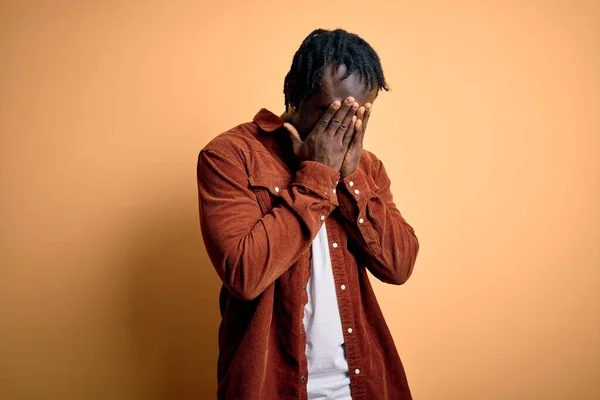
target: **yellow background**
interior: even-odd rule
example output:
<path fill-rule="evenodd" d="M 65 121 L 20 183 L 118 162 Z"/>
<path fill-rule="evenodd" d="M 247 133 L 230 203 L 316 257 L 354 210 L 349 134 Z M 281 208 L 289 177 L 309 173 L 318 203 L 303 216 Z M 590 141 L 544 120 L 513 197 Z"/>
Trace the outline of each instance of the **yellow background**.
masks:
<path fill-rule="evenodd" d="M 196 154 L 214 135 L 252 118 L 260 107 L 283 112 L 282 84 L 296 49 L 311 29 L 341 27 L 363 36 L 378 52 L 392 90 L 377 99 L 364 145 L 385 162 L 397 205 L 418 233 L 422 247 L 413 276 L 403 288 L 376 283 L 377 294 L 403 360 L 416 399 L 599 399 L 600 391 L 600 3 L 593 1 L 387 1 L 219 1 L 3 2 L 0 9 L 0 186 L 0 399 L 210 399 L 215 395 L 219 283 L 203 249 L 198 224 L 195 173 Z"/>

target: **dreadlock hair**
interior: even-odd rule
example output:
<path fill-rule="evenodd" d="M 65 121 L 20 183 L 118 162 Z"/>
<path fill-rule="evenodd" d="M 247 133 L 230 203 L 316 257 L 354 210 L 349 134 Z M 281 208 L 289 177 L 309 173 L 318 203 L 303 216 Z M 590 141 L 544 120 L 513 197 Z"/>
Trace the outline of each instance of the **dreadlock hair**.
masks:
<path fill-rule="evenodd" d="M 328 66 L 334 65 L 337 70 L 343 63 L 347 68 L 342 80 L 356 72 L 370 85 L 370 90 L 377 88 L 388 91 L 389 87 L 387 85 L 378 55 L 368 43 L 357 35 L 348 32 L 342 29 L 338 29 L 331 31 L 317 28 L 306 37 L 294 56 L 291 68 L 284 80 L 284 86 L 285 106 L 287 111 L 289 105 L 296 108 L 318 88 L 321 84 L 324 72 Z"/>

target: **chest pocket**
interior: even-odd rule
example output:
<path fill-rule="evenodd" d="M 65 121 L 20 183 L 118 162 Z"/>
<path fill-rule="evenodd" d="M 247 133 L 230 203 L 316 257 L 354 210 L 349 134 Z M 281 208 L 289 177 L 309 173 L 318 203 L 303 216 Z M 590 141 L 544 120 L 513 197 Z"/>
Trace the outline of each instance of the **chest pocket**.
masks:
<path fill-rule="evenodd" d="M 258 176 L 249 176 L 249 186 L 256 196 L 262 212 L 264 215 L 270 212 L 279 202 L 279 197 L 283 191 L 288 190 L 291 184 L 291 180 L 285 177 L 271 176 L 266 176 L 258 175 Z"/>

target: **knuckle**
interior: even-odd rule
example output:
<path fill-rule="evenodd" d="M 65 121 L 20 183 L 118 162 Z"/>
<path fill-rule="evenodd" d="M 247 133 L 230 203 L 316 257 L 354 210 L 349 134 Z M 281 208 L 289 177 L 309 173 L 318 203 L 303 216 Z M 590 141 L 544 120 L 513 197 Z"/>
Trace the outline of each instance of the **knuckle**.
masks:
<path fill-rule="evenodd" d="M 330 122 L 326 119 L 320 119 L 319 123 L 323 126 L 327 126 L 329 123 Z"/>
<path fill-rule="evenodd" d="M 338 119 L 334 118 L 331 120 L 331 124 L 334 126 L 338 126 L 340 125 L 340 121 Z"/>

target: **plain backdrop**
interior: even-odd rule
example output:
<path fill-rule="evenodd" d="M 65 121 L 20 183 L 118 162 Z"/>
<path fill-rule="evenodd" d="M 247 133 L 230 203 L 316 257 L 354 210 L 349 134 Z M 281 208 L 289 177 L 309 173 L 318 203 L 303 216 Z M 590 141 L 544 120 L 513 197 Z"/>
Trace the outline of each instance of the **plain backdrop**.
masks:
<path fill-rule="evenodd" d="M 421 249 L 413 276 L 403 287 L 375 283 L 377 295 L 404 363 L 416 400 L 600 399 L 600 4 L 596 1 L 266 1 L 139 1 L 87 2 L 43 1 L 4 1 L 0 7 L 0 235 L 0 399 L 211 399 L 215 397 L 219 282 L 203 248 L 198 221 L 195 169 L 198 151 L 220 132 L 251 119 L 261 107 L 283 112 L 282 82 L 300 43 L 313 28 L 344 28 L 365 38 L 379 52 L 391 90 L 377 99 L 364 143 L 387 167 L 396 204 L 420 237 Z"/>

